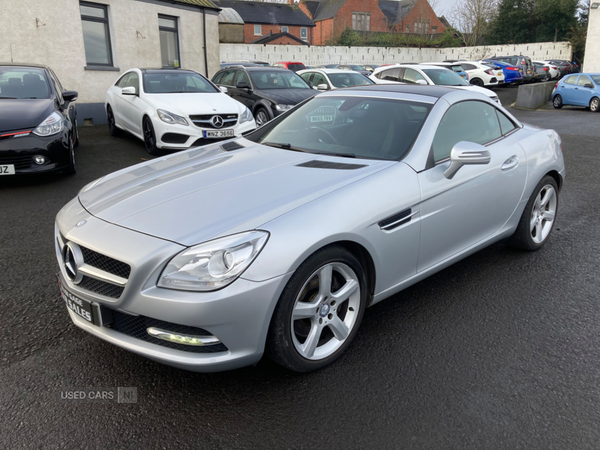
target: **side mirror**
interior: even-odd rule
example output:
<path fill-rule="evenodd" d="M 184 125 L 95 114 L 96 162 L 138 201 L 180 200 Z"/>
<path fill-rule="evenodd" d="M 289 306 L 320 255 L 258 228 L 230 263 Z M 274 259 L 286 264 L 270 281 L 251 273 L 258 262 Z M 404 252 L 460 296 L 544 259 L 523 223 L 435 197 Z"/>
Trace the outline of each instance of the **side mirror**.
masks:
<path fill-rule="evenodd" d="M 223 86 L 219 86 L 220 91 L 224 93 L 228 93 L 228 91 L 227 87 Z"/>
<path fill-rule="evenodd" d="M 122 88 L 122 92 L 121 90 L 122 95 L 137 95 L 135 87 L 131 86 L 129 86 Z"/>
<path fill-rule="evenodd" d="M 427 81 L 420 79 L 416 81 L 416 84 L 421 85 L 426 85 L 428 84 Z"/>
<path fill-rule="evenodd" d="M 594 87 L 593 84 L 589 83 L 588 83 L 583 86 L 586 88 L 592 88 Z"/>
<path fill-rule="evenodd" d="M 239 81 L 241 82 L 238 82 L 236 87 L 239 89 L 246 89 L 250 90 L 250 86 L 247 82 L 243 81 Z"/>
<path fill-rule="evenodd" d="M 448 179 L 452 179 L 454 176 L 463 165 L 483 165 L 488 164 L 491 160 L 491 154 L 482 145 L 471 142 L 464 141 L 460 141 L 452 147 L 450 158 L 450 165 L 443 175 Z"/>
<path fill-rule="evenodd" d="M 67 102 L 73 102 L 77 100 L 78 98 L 78 92 L 76 91 L 64 91 L 62 94 L 63 99 Z"/>
<path fill-rule="evenodd" d="M 328 90 L 329 88 L 330 87 L 326 84 L 320 84 L 317 86 L 317 90 L 324 91 Z"/>

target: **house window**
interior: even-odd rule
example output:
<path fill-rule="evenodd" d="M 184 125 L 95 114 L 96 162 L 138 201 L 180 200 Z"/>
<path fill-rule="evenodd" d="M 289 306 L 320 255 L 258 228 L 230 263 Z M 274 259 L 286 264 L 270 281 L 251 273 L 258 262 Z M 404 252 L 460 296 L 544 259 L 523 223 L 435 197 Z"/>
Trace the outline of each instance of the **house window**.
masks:
<path fill-rule="evenodd" d="M 411 27 L 410 25 L 406 25 L 405 28 L 405 33 L 411 33 Z"/>
<path fill-rule="evenodd" d="M 110 36 L 107 10 L 107 6 L 91 3 L 81 2 L 80 7 L 86 59 L 86 63 L 90 65 L 113 66 L 112 54 L 110 42 Z"/>
<path fill-rule="evenodd" d="M 262 26 L 260 25 L 254 25 L 254 35 L 257 36 L 261 36 L 262 34 Z"/>
<path fill-rule="evenodd" d="M 160 43 L 161 51 L 162 67 L 180 67 L 179 44 L 177 22 L 177 18 L 169 16 L 159 15 L 158 17 L 159 25 Z"/>
<path fill-rule="evenodd" d="M 352 12 L 352 29 L 360 31 L 370 31 L 370 13 L 358 12 Z"/>
<path fill-rule="evenodd" d="M 433 26 L 431 27 L 432 33 L 433 34 L 437 34 L 438 27 L 437 26 Z"/>
<path fill-rule="evenodd" d="M 420 34 L 428 34 L 429 30 L 429 21 L 423 21 L 421 22 L 415 22 L 414 27 L 415 25 L 415 33 Z"/>
<path fill-rule="evenodd" d="M 303 40 L 307 40 L 307 29 L 306 27 L 302 27 L 301 30 L 301 39 Z"/>
<path fill-rule="evenodd" d="M 288 26 L 282 26 L 281 29 L 282 32 L 287 32 L 285 33 L 289 32 Z"/>

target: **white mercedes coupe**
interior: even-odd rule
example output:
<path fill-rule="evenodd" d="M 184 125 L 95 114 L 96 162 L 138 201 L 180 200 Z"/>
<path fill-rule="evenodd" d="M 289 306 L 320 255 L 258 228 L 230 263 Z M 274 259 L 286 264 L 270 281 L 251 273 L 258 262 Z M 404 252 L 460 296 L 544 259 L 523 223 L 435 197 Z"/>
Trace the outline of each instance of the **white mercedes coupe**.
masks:
<path fill-rule="evenodd" d="M 225 94 L 226 89 L 220 89 L 210 81 L 195 71 L 178 69 L 135 69 L 125 72 L 108 90 L 106 94 L 105 106 L 110 133 L 114 136 L 121 130 L 125 130 L 144 141 L 146 149 L 152 155 L 157 154 L 161 149 L 178 150 L 205 145 L 209 143 L 240 136 L 255 129 L 256 124 L 252 114 L 247 107 Z"/>

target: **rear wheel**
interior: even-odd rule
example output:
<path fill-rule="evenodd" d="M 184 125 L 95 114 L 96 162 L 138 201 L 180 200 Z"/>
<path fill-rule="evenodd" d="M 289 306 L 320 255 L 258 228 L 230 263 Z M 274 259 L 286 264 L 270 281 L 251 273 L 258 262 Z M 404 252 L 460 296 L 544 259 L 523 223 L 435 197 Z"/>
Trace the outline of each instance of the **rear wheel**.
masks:
<path fill-rule="evenodd" d="M 509 244 L 515 247 L 530 251 L 535 251 L 542 247 L 547 240 L 554 226 L 558 208 L 558 187 L 556 182 L 553 177 L 546 175 L 538 184 L 534 190 L 526 206 L 516 230 L 509 240 Z"/>
<path fill-rule="evenodd" d="M 591 100 L 589 105 L 590 111 L 594 112 L 598 112 L 600 109 L 600 99 L 599 101 L 598 97 L 593 97 Z"/>
<path fill-rule="evenodd" d="M 319 250 L 307 259 L 296 271 L 284 289 L 273 315 L 267 338 L 267 353 L 276 362 L 289 369 L 299 372 L 306 372 L 322 368 L 336 360 L 347 348 L 357 332 L 363 316 L 367 300 L 367 285 L 365 273 L 356 257 L 342 246 L 333 245 Z"/>
<path fill-rule="evenodd" d="M 477 78 L 476 78 L 472 80 L 471 79 L 471 84 L 476 86 L 483 87 L 484 85 L 483 81 L 481 79 Z"/>
<path fill-rule="evenodd" d="M 156 139 L 154 130 L 153 125 L 151 121 L 148 117 L 144 117 L 143 124 L 144 141 L 146 150 L 149 154 L 154 155 L 158 154 L 159 150 L 156 145 Z"/>
<path fill-rule="evenodd" d="M 554 108 L 559 109 L 563 107 L 562 97 L 559 95 L 555 95 L 555 96 L 553 99 L 553 104 Z"/>

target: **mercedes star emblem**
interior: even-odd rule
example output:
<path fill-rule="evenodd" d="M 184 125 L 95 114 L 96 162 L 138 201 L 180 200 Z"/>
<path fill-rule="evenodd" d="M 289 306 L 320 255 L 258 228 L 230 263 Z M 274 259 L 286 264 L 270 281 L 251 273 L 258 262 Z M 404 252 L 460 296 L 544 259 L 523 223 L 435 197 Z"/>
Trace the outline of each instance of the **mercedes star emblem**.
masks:
<path fill-rule="evenodd" d="M 212 117 L 211 120 L 212 125 L 216 128 L 220 128 L 223 126 L 224 122 L 221 116 L 217 115 L 216 115 Z"/>

